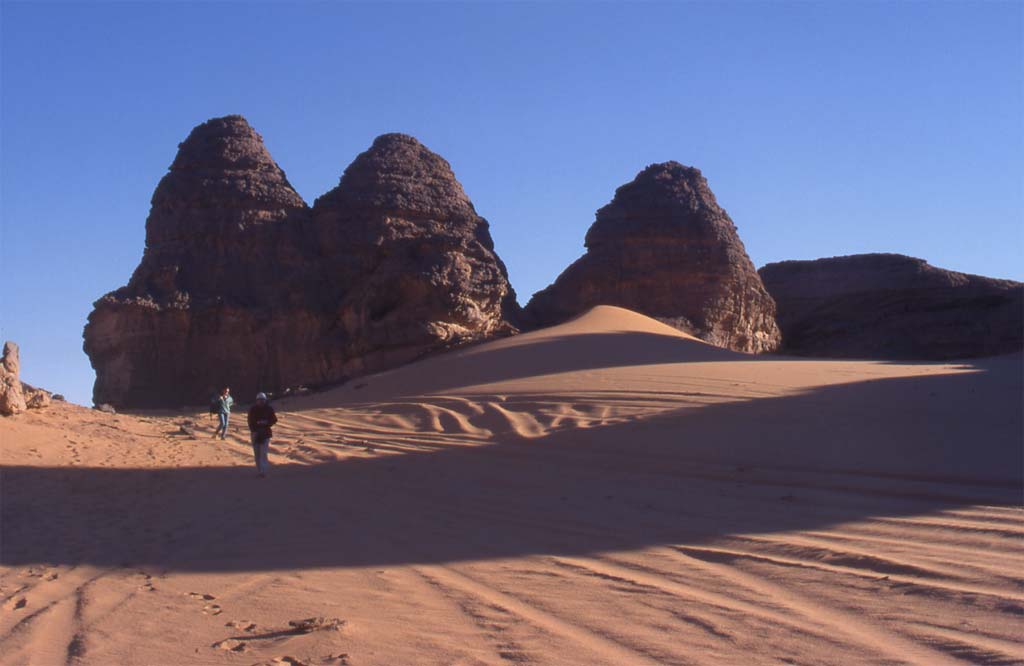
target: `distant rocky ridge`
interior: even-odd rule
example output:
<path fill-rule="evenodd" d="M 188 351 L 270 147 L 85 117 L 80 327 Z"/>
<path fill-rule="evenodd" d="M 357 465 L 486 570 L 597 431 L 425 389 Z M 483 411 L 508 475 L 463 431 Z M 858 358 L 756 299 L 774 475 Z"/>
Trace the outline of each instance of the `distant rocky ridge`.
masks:
<path fill-rule="evenodd" d="M 700 170 L 673 162 L 649 165 L 631 182 L 618 188 L 611 203 L 597 211 L 596 220 L 585 236 L 586 253 L 562 273 L 552 285 L 534 295 L 524 312 L 535 325 L 553 325 L 601 304 L 622 306 L 655 318 L 717 346 L 745 352 L 771 352 L 779 346 L 780 334 L 775 321 L 775 305 L 744 249 L 731 218 L 719 206 Z"/>
<path fill-rule="evenodd" d="M 924 260 L 896 254 L 865 254 L 806 261 L 787 261 L 765 265 L 759 272 L 766 287 L 777 303 L 784 352 L 810 356 L 894 359 L 946 359 L 976 357 L 1020 351 L 1024 345 L 1024 283 L 959 273 L 931 266 Z"/>
<path fill-rule="evenodd" d="M 309 209 L 270 156 L 261 138 L 241 116 L 226 116 L 199 125 L 179 147 L 178 155 L 155 191 L 146 228 L 146 252 L 128 284 L 97 301 L 84 332 L 84 347 L 97 374 L 93 401 L 123 407 L 161 407 L 201 403 L 224 384 L 242 396 L 294 386 L 327 384 L 408 361 L 429 351 L 515 330 L 516 302 L 504 266 L 494 252 L 486 221 L 477 215 L 447 163 L 407 135 L 383 135 L 345 171 L 338 186 Z"/>

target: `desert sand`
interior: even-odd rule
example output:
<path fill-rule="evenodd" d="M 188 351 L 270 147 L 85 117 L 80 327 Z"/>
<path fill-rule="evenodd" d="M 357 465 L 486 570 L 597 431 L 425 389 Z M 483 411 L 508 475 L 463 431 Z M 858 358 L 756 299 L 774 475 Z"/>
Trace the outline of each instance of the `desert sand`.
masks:
<path fill-rule="evenodd" d="M 2 480 L 0 664 L 459 664 L 915 664 L 1024 664 L 1024 567 L 1022 491 L 1022 357 L 1018 355 L 956 363 L 843 362 L 746 355 L 714 348 L 642 315 L 602 306 L 570 323 L 449 353 L 309 396 L 279 401 L 270 478 L 257 479 L 239 410 L 227 441 L 211 439 L 214 423 L 202 413 L 106 414 L 63 403 L 1 421 Z M 314 617 L 336 624 L 305 633 L 288 623 Z M 194 420 L 195 439 L 180 429 Z"/>

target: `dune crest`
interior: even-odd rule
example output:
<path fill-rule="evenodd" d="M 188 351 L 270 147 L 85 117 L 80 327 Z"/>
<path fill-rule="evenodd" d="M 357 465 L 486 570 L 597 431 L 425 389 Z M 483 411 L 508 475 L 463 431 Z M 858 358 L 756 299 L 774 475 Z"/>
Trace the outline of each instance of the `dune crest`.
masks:
<path fill-rule="evenodd" d="M 650 317 L 626 308 L 612 305 L 597 305 L 564 323 L 543 330 L 531 335 L 543 335 L 577 333 L 603 333 L 624 331 L 648 333 L 683 338 L 696 341 L 706 345 L 703 341 L 689 333 L 673 327 Z"/>
<path fill-rule="evenodd" d="M 524 309 L 528 318 L 541 325 L 557 324 L 597 304 L 613 304 L 635 309 L 723 348 L 755 353 L 775 351 L 781 340 L 775 317 L 775 306 L 748 256 L 733 221 L 720 206 L 700 170 L 671 161 L 647 166 L 630 182 L 618 188 L 611 202 L 599 210 L 585 237 L 586 253 L 564 270 L 550 286 L 536 293 Z"/>

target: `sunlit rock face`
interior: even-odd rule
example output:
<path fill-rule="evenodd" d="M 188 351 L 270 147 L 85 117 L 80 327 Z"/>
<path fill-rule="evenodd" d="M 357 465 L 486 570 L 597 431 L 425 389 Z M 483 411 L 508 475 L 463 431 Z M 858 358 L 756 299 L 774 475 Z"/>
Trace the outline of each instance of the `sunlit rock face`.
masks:
<path fill-rule="evenodd" d="M 597 211 L 596 220 L 585 236 L 586 253 L 562 273 L 553 284 L 535 295 L 526 308 L 526 316 L 536 325 L 553 325 L 600 304 L 622 306 L 653 317 L 719 346 L 745 352 L 775 351 L 781 339 L 775 320 L 775 306 L 741 243 L 734 224 L 717 202 L 700 170 L 671 161 L 648 166 L 631 182 L 618 188 L 612 202 Z"/>
<path fill-rule="evenodd" d="M 11 341 L 6 341 L 3 346 L 2 356 L 0 356 L 0 416 L 13 416 L 24 412 L 28 407 L 23 385 L 20 379 L 20 353 L 18 345 Z"/>
<path fill-rule="evenodd" d="M 1024 345 L 1024 285 L 1016 282 L 960 273 L 931 266 L 921 259 L 895 254 L 866 254 L 805 261 L 787 261 L 765 265 L 760 271 L 764 283 L 776 301 L 785 352 L 809 356 L 896 359 L 945 359 L 984 356 L 1020 351 Z"/>

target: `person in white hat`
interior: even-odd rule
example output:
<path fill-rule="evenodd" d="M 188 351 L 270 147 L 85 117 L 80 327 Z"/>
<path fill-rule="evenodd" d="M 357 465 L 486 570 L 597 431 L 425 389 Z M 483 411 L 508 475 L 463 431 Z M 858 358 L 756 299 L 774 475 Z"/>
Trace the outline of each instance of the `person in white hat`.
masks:
<path fill-rule="evenodd" d="M 278 422 L 274 409 L 269 405 L 267 395 L 261 391 L 256 397 L 256 404 L 251 407 L 248 413 L 248 423 L 257 471 L 261 478 L 266 477 L 269 467 L 268 455 L 269 447 L 272 436 L 272 426 Z"/>

